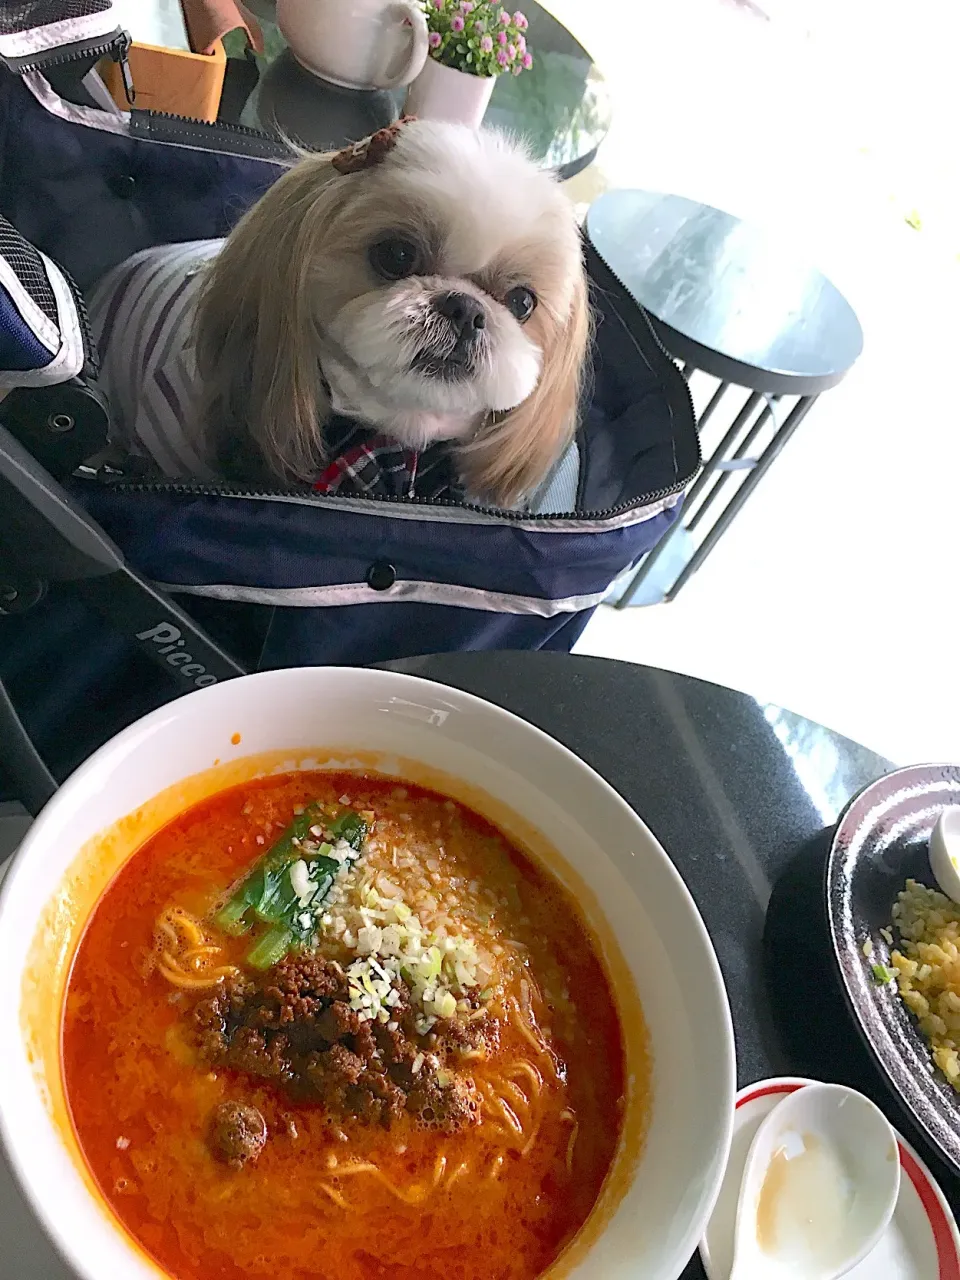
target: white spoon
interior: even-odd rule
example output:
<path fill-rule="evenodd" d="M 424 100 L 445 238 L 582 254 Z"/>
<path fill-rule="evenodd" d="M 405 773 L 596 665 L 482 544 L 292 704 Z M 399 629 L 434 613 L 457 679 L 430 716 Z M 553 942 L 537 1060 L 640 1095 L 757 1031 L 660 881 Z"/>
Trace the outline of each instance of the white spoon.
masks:
<path fill-rule="evenodd" d="M 931 834 L 929 849 L 929 858 L 932 872 L 942 892 L 953 901 L 960 902 L 960 808 L 952 807 L 944 810 L 939 816 Z"/>
<path fill-rule="evenodd" d="M 895 1134 L 881 1113 L 865 1096 L 840 1085 L 812 1084 L 785 1097 L 762 1122 L 747 1154 L 737 1211 L 731 1280 L 835 1280 L 848 1272 L 875 1247 L 890 1222 L 899 1192 L 900 1166 Z"/>

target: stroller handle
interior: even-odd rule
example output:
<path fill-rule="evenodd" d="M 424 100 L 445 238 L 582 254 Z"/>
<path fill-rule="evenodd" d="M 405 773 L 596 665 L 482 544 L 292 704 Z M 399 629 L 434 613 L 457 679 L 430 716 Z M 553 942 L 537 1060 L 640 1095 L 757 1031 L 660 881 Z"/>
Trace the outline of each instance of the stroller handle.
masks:
<path fill-rule="evenodd" d="M 220 646 L 178 605 L 129 567 L 118 548 L 9 432 L 0 426 L 0 616 L 19 613 L 37 605 L 47 593 L 49 584 L 77 595 L 188 692 L 245 673 L 244 668 Z M 57 783 L 38 753 L 5 689 L 0 681 L 0 759 L 26 809 L 35 815 L 56 789 Z"/>

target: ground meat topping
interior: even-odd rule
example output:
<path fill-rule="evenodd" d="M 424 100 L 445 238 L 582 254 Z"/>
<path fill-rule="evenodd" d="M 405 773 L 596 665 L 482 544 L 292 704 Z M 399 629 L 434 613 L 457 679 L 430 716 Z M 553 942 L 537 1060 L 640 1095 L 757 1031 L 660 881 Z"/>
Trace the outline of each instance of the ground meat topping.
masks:
<path fill-rule="evenodd" d="M 214 1155 L 220 1160 L 235 1169 L 239 1169 L 249 1162 L 255 1162 L 264 1147 L 267 1137 L 267 1127 L 262 1115 L 256 1107 L 233 1101 L 225 1101 L 217 1106 L 211 1116 L 209 1132 L 209 1142 Z"/>
<path fill-rule="evenodd" d="M 389 1024 L 365 1020 L 350 1006 L 348 981 L 340 965 L 314 957 L 287 957 L 258 984 L 241 978 L 225 982 L 212 997 L 199 1001 L 193 1008 L 193 1023 L 200 1057 L 211 1066 L 229 1068 L 273 1083 L 298 1100 L 320 1102 L 334 1112 L 387 1126 L 406 1111 L 433 1128 L 452 1133 L 479 1119 L 479 1101 L 471 1083 L 453 1072 L 465 1049 L 482 1043 L 489 1027 L 446 1020 L 437 1023 L 428 1040 L 417 1034 L 407 989 L 397 984 L 398 999 Z"/>

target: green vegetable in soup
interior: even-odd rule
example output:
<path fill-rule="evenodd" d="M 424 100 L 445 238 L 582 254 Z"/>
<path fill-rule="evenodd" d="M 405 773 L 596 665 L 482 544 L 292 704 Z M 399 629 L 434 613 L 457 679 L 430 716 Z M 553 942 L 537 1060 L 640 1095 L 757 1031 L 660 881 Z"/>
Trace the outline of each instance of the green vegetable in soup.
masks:
<path fill-rule="evenodd" d="M 283 925 L 275 925 L 263 935 L 247 955 L 247 962 L 254 968 L 265 970 L 280 962 L 297 943 L 297 936 Z"/>
<path fill-rule="evenodd" d="M 256 968 L 267 968 L 279 961 L 292 947 L 308 942 L 316 932 L 318 914 L 342 866 L 357 861 L 369 828 L 360 815 L 349 809 L 332 818 L 318 803 L 312 803 L 296 817 L 266 853 L 257 862 L 223 906 L 214 915 L 214 923 L 225 932 L 238 937 L 260 923 L 272 926 L 255 944 L 246 959 Z"/>

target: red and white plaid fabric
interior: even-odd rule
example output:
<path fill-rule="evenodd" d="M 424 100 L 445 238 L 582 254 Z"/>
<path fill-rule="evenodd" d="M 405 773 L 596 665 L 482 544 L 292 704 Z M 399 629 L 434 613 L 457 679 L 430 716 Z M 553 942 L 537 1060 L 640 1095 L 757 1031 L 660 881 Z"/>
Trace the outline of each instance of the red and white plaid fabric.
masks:
<path fill-rule="evenodd" d="M 425 501 L 463 501 L 464 494 L 454 469 L 449 447 L 443 443 L 432 445 L 419 452 L 403 448 L 396 442 L 346 418 L 335 418 L 326 426 L 326 448 L 333 459 L 312 485 L 315 492 L 327 494 L 413 498 Z"/>

